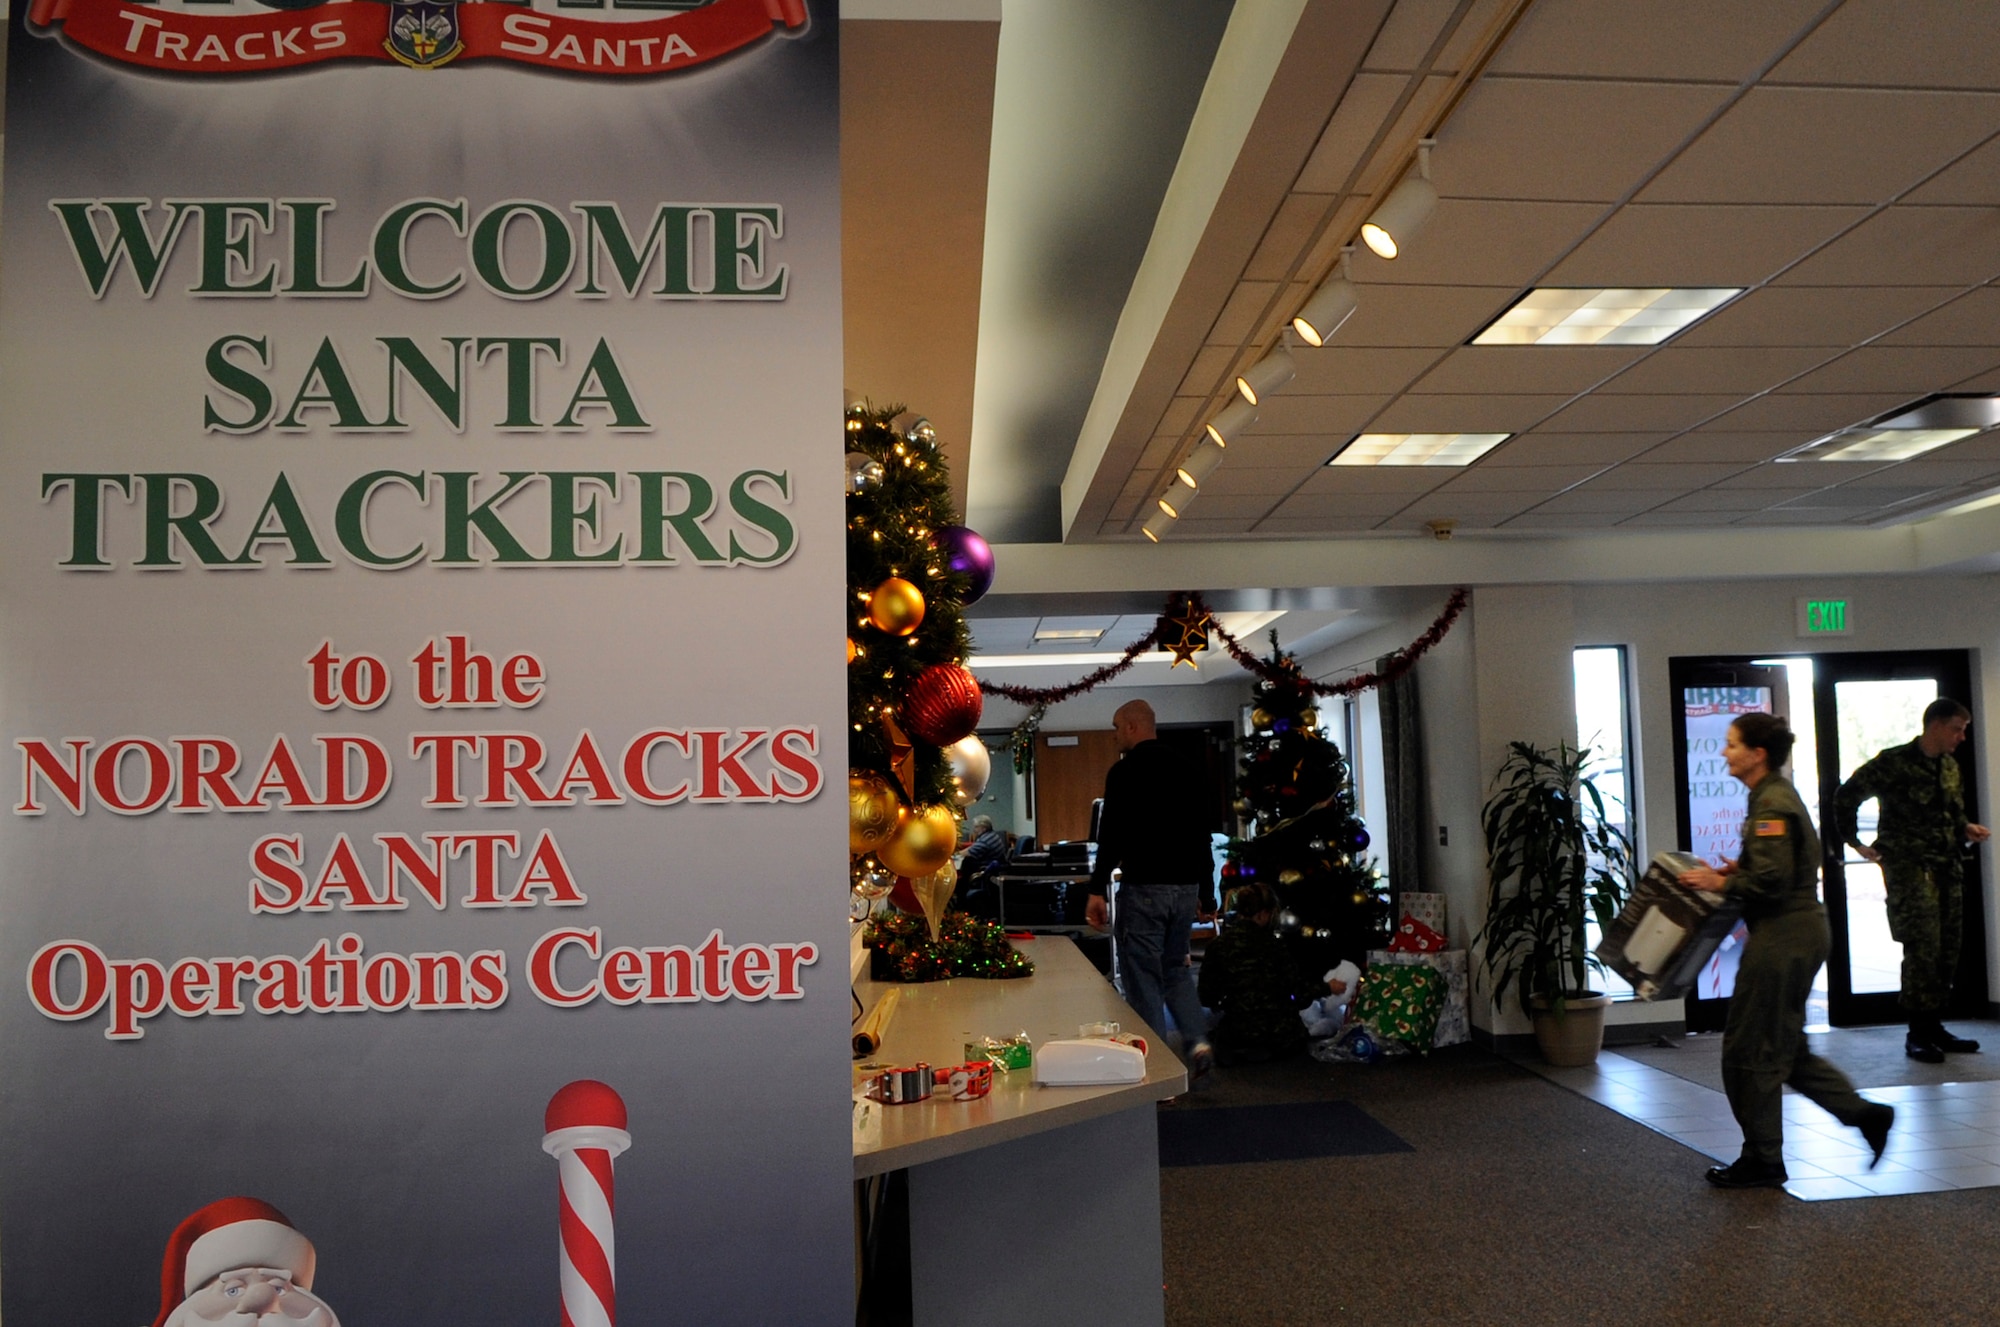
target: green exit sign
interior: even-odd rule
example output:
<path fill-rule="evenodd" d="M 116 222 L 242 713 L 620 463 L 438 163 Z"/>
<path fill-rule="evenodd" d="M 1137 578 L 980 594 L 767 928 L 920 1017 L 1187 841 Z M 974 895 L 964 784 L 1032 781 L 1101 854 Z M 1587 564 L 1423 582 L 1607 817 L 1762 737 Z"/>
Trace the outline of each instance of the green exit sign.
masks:
<path fill-rule="evenodd" d="M 1800 637 L 1851 634 L 1852 624 L 1849 601 L 1839 598 L 1801 598 L 1797 601 L 1797 633 Z"/>

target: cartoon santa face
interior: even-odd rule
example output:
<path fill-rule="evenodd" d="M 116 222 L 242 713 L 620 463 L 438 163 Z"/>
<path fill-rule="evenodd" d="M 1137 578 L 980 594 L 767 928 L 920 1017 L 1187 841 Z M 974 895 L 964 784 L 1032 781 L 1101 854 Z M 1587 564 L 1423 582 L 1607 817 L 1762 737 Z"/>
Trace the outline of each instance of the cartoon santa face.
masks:
<path fill-rule="evenodd" d="M 338 1327 L 338 1319 L 324 1302 L 292 1281 L 292 1273 L 285 1269 L 255 1267 L 228 1270 L 189 1296 L 168 1318 L 166 1327 L 206 1327 L 209 1323 L 228 1327 Z"/>
<path fill-rule="evenodd" d="M 340 1327 L 335 1313 L 312 1292 L 317 1258 L 312 1243 L 277 1209 L 257 1198 L 233 1197 L 210 1203 L 181 1222 L 169 1239 L 161 1269 L 161 1307 L 152 1327 Z"/>

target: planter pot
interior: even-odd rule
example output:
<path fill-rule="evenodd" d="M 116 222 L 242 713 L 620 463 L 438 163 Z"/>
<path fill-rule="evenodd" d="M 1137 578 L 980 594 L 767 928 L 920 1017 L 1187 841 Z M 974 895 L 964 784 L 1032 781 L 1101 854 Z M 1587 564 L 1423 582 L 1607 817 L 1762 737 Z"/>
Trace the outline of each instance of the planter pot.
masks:
<path fill-rule="evenodd" d="M 1594 1064 L 1602 1045 L 1606 1011 L 1612 1000 L 1608 994 L 1586 992 L 1568 997 L 1560 1014 L 1550 1009 L 1546 997 L 1536 997 L 1533 1002 L 1533 1024 L 1538 1046 L 1544 1059 L 1553 1066 L 1574 1067 Z"/>

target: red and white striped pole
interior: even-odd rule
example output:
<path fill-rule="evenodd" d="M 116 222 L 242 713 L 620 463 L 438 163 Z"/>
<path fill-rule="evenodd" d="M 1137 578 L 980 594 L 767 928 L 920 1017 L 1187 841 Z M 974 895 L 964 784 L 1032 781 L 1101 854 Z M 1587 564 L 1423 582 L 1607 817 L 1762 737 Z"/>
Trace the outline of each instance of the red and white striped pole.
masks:
<path fill-rule="evenodd" d="M 613 1088 L 593 1080 L 579 1080 L 562 1087 L 551 1100 L 546 1111 L 543 1149 L 558 1160 L 560 1180 L 560 1274 L 563 1327 L 616 1327 L 615 1287 L 613 1159 L 630 1147 L 625 1103 Z"/>

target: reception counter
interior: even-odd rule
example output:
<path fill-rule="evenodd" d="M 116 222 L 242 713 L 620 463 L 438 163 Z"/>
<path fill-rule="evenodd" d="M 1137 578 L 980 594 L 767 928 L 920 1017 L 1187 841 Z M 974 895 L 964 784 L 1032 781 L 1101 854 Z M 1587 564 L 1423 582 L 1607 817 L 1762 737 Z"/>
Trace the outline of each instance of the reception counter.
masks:
<path fill-rule="evenodd" d="M 912 1301 L 916 1324 L 1154 1324 L 1163 1320 L 1156 1102 L 1186 1090 L 1186 1070 L 1067 938 L 1051 937 L 1013 942 L 1037 966 L 1034 977 L 1009 980 L 961 979 L 900 987 L 899 1005 L 872 1064 L 948 1066 L 963 1062 L 965 1042 L 1026 1032 L 1034 1043 L 1076 1036 L 1080 1024 L 1110 1020 L 1149 1039 L 1145 1078 L 1140 1083 L 1086 1087 L 1036 1087 L 1031 1069 L 996 1075 L 989 1097 L 961 1103 L 944 1096 L 882 1110 L 881 1138 L 857 1142 L 853 1161 L 857 1180 L 902 1168 L 909 1180 Z M 870 1006 L 885 989 L 863 973 L 855 989 Z"/>

